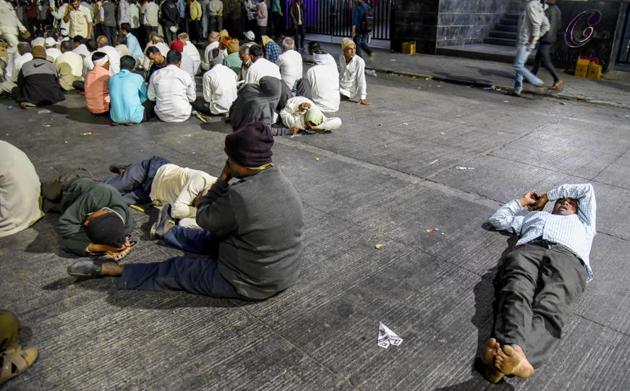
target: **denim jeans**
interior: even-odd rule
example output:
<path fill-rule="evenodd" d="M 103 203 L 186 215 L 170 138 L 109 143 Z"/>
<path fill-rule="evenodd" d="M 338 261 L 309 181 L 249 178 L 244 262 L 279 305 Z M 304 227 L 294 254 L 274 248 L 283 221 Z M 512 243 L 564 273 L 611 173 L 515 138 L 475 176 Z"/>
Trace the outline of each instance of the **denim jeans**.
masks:
<path fill-rule="evenodd" d="M 356 33 L 358 34 L 354 37 L 354 41 L 356 45 L 356 54 L 362 57 L 361 52 L 362 50 L 366 52 L 368 56 L 372 56 L 372 51 L 370 47 L 368 45 L 368 41 L 369 33 Z"/>
<path fill-rule="evenodd" d="M 151 188 L 153 181 L 158 169 L 163 165 L 169 163 L 169 161 L 158 156 L 155 156 L 137 163 L 132 164 L 127 167 L 122 175 L 115 174 L 107 178 L 103 181 L 118 190 L 128 204 L 143 203 L 151 203 L 150 194 Z"/>
<path fill-rule="evenodd" d="M 163 240 L 171 246 L 184 251 L 200 254 L 212 254 L 218 252 L 218 244 L 213 238 L 210 232 L 202 229 L 178 226 L 174 226 L 165 234 Z"/>
<path fill-rule="evenodd" d="M 527 79 L 527 81 L 533 85 L 537 86 L 541 86 L 545 83 L 537 77 L 526 68 L 525 64 L 531 51 L 530 45 L 518 43 L 517 48 L 515 59 L 513 64 L 515 71 L 515 77 L 514 92 L 520 93 L 522 89 L 523 78 Z"/>

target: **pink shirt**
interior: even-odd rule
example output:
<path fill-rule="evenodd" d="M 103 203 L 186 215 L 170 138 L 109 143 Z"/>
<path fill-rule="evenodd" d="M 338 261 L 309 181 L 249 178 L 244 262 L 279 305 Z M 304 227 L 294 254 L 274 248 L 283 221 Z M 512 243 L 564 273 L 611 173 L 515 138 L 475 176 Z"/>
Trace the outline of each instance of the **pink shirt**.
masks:
<path fill-rule="evenodd" d="M 257 25 L 261 27 L 267 27 L 268 23 L 268 12 L 266 3 L 263 1 L 256 5 L 257 19 Z"/>
<path fill-rule="evenodd" d="M 85 92 L 85 96 L 88 110 L 94 114 L 99 114 L 107 112 L 109 109 L 110 98 L 108 88 L 108 82 L 111 75 L 110 71 L 100 66 L 96 66 L 86 75 L 84 84 Z"/>

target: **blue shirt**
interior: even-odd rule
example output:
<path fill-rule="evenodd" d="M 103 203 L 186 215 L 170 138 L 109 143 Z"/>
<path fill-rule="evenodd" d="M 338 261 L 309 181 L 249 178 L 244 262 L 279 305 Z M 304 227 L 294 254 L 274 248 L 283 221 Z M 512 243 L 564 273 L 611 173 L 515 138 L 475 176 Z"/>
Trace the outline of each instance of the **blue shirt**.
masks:
<path fill-rule="evenodd" d="M 277 63 L 278 57 L 282 54 L 282 50 L 278 44 L 272 41 L 270 41 L 265 47 L 265 56 L 267 59 L 273 63 Z"/>
<path fill-rule="evenodd" d="M 110 77 L 109 82 L 110 106 L 110 115 L 113 122 L 120 123 L 138 123 L 142 122 L 144 114 L 144 106 L 141 104 L 147 100 L 147 89 L 143 77 L 137 74 L 124 69 Z"/>
<path fill-rule="evenodd" d="M 352 10 L 352 25 L 355 26 L 357 32 L 363 32 L 361 29 L 361 22 L 365 13 L 367 12 L 369 6 L 365 3 L 358 4 L 354 3 Z"/>
<path fill-rule="evenodd" d="M 569 197 L 577 200 L 578 204 L 577 214 L 569 215 L 558 215 L 543 211 L 535 211 L 529 212 L 527 208 L 522 207 L 518 200 L 513 200 L 502 207 L 488 220 L 494 227 L 501 230 L 510 230 L 519 235 L 520 238 L 516 245 L 521 245 L 542 237 L 542 239 L 565 246 L 581 259 L 586 269 L 588 282 L 592 279 L 593 275 L 590 263 L 589 256 L 593 239 L 596 233 L 596 202 L 594 192 L 591 184 L 577 184 L 573 185 L 567 184 L 547 192 L 548 199 L 552 201 L 562 198 Z"/>
<path fill-rule="evenodd" d="M 126 44 L 130 52 L 131 56 L 135 58 L 136 60 L 140 59 L 144 57 L 142 49 L 137 39 L 132 33 L 128 33 L 126 37 Z"/>

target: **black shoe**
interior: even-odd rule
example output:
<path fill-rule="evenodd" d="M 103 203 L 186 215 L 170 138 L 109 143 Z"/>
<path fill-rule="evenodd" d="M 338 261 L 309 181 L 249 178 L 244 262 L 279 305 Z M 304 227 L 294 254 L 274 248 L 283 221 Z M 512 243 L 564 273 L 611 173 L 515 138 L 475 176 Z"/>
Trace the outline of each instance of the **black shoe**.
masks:
<path fill-rule="evenodd" d="M 102 263 L 92 259 L 81 259 L 71 264 L 67 269 L 68 274 L 75 277 L 92 278 L 101 276 Z"/>
<path fill-rule="evenodd" d="M 157 221 L 151 226 L 150 233 L 150 238 L 156 240 L 154 239 L 159 239 L 163 238 L 163 237 L 166 232 L 166 225 L 171 221 L 170 212 L 171 208 L 169 204 L 165 204 L 160 211 L 158 215 Z"/>

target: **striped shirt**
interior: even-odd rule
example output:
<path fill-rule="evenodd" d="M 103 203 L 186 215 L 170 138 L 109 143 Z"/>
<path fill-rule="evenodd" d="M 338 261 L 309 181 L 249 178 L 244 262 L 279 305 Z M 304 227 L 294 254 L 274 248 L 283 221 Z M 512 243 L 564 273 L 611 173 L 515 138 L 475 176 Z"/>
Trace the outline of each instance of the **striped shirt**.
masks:
<path fill-rule="evenodd" d="M 543 211 L 528 212 L 527 208 L 521 206 L 519 200 L 513 200 L 501 207 L 488 221 L 497 229 L 512 231 L 520 236 L 517 246 L 541 238 L 547 241 L 560 244 L 571 250 L 583 263 L 586 269 L 588 281 L 592 280 L 593 274 L 590 265 L 589 256 L 593 239 L 596 233 L 596 201 L 592 184 L 565 184 L 546 193 L 550 202 L 562 198 L 569 197 L 578 201 L 578 213 L 566 216 L 553 214 Z"/>

